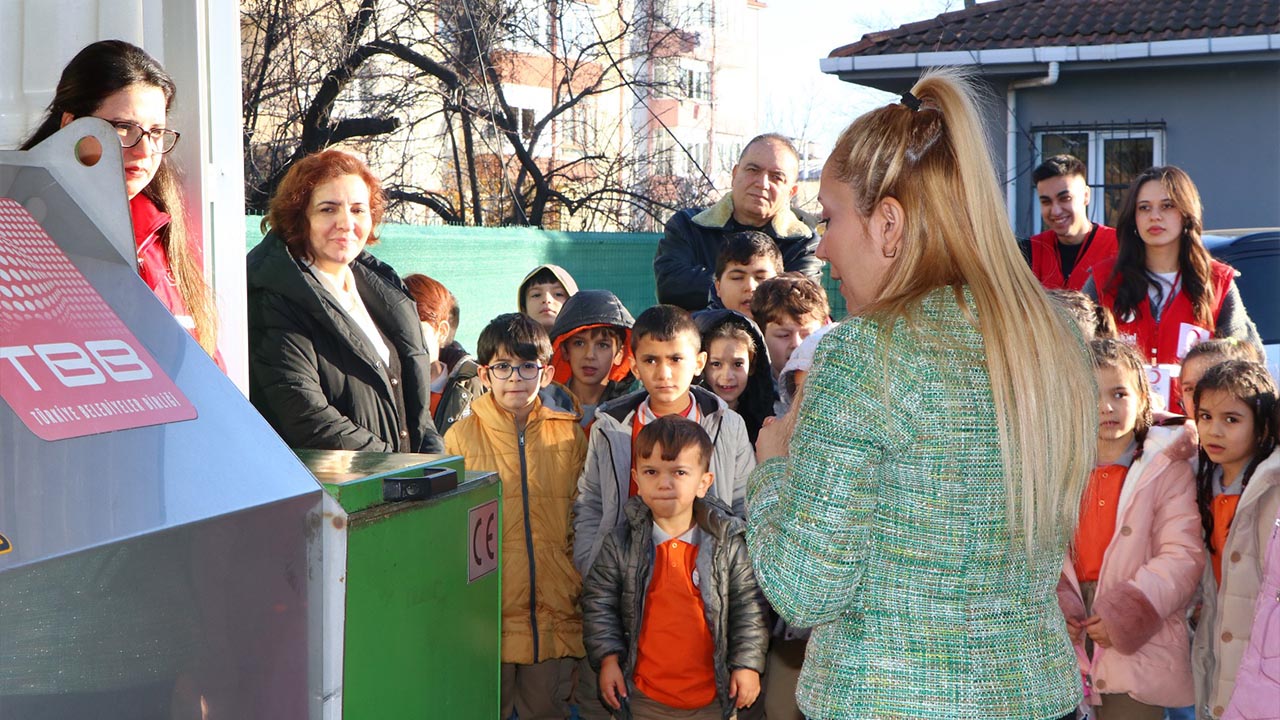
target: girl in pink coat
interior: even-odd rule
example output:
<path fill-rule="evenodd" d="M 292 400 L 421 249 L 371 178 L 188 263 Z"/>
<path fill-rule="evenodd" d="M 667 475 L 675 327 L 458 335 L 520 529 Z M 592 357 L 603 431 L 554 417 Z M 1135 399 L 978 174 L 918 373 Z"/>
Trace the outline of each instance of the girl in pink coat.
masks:
<path fill-rule="evenodd" d="M 1093 717 L 1109 720 L 1116 718 L 1163 718 L 1163 707 L 1189 706 L 1195 701 L 1185 613 L 1206 562 L 1189 459 L 1195 450 L 1183 427 L 1151 427 L 1150 392 L 1141 360 L 1131 347 L 1112 338 L 1091 342 L 1099 393 L 1098 463 L 1084 497 L 1075 543 L 1058 587 L 1059 601 L 1077 653 Z"/>

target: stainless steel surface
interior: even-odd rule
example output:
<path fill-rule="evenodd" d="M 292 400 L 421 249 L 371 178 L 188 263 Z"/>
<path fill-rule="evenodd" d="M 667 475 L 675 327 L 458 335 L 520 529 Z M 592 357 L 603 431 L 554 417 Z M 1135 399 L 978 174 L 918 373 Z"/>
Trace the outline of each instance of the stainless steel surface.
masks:
<path fill-rule="evenodd" d="M 408 469 L 422 467 L 429 463 L 438 462 L 448 456 L 412 453 L 388 453 L 340 450 L 295 449 L 294 451 L 300 460 L 321 483 L 338 484 L 364 478 L 391 474 Z"/>
<path fill-rule="evenodd" d="M 7 166 L 14 172 L 23 167 L 39 168 L 51 173 L 76 204 L 105 232 L 111 246 L 136 270 L 136 258 L 122 168 L 122 152 L 116 132 L 109 123 L 98 118 L 87 117 L 75 120 L 28 152 L 0 151 L 0 166 Z M 87 138 L 93 138 L 101 148 L 101 158 L 93 165 L 85 165 L 76 158 L 76 147 Z M 40 197 L 42 186 L 19 182 L 16 187 L 23 188 L 34 198 Z M 41 219 L 39 200 L 29 209 L 37 219 Z M 0 173 L 0 188 L 15 186 Z"/>
<path fill-rule="evenodd" d="M 108 154 L 93 168 L 66 167 L 76 160 L 57 153 L 0 153 L 0 194 L 24 205 L 196 408 L 196 419 L 53 441 L 41 440 L 0 398 L 0 532 L 12 546 L 0 559 L 0 718 L 120 717 L 299 718 L 316 704 L 319 668 L 310 664 L 310 648 L 319 644 L 318 617 L 308 612 L 308 582 L 320 559 L 309 543 L 318 523 L 321 491 L 313 477 L 136 275 L 126 209 L 124 232 L 113 200 L 93 210 L 95 193 L 107 199 L 123 186 L 117 154 Z M 21 344 L 22 338 L 0 335 L 0 346 Z M 118 252 L 122 231 L 130 252 Z"/>

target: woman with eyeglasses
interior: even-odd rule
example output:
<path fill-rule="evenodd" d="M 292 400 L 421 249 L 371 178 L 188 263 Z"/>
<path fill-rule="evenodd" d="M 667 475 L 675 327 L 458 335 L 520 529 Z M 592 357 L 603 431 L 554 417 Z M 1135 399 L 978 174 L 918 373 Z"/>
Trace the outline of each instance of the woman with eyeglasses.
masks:
<path fill-rule="evenodd" d="M 414 301 L 397 273 L 364 249 L 377 241 L 374 229 L 379 225 L 387 202 L 380 183 L 362 160 L 342 151 L 328 150 L 301 159 L 289 169 L 272 198 L 263 226 L 267 236 L 247 256 L 250 365 L 250 399 L 286 442 L 295 448 L 360 450 L 387 452 L 443 452 L 443 444 L 430 415 L 430 361 Z"/>
<path fill-rule="evenodd" d="M 114 125 L 122 146 L 126 192 L 130 204 L 139 274 L 178 320 L 225 371 L 216 347 L 217 315 L 213 295 L 203 275 L 199 240 L 188 232 L 182 197 L 175 169 L 166 157 L 179 140 L 179 133 L 167 127 L 167 117 L 175 95 L 175 82 L 159 63 L 139 47 L 120 40 L 104 40 L 86 46 L 65 66 L 45 118 L 20 149 L 28 150 L 80 117 L 97 117 Z"/>

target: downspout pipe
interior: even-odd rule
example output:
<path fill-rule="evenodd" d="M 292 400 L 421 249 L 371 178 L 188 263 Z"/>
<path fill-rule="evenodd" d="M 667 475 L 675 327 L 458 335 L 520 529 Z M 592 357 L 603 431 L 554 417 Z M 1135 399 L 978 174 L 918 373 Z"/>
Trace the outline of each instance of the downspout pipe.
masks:
<path fill-rule="evenodd" d="M 1045 77 L 1031 78 L 1012 82 L 1008 85 L 1006 94 L 1007 114 L 1006 181 L 1006 205 L 1010 223 L 1016 227 L 1016 218 L 1017 188 L 1016 184 L 1018 139 L 1019 133 L 1017 118 L 1017 90 L 1051 86 L 1058 82 L 1060 70 L 1059 62 L 1053 61 L 1048 63 Z"/>

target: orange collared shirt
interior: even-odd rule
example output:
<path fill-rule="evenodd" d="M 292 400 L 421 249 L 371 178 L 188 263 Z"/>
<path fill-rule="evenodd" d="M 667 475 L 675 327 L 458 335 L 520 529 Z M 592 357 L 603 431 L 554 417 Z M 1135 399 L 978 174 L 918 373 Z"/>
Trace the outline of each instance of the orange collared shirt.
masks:
<path fill-rule="evenodd" d="M 1074 567 L 1077 578 L 1080 582 L 1096 582 L 1099 578 L 1104 554 L 1116 532 L 1118 503 L 1128 470 L 1127 465 L 1113 464 L 1094 468 L 1092 472 L 1082 505 L 1074 543 L 1075 551 Z"/>
<path fill-rule="evenodd" d="M 694 579 L 698 546 L 677 537 L 656 545 L 652 578 L 646 596 L 643 617 L 638 639 L 634 678 L 635 686 L 651 699 L 673 708 L 696 709 L 711 704 L 717 697 L 714 662 L 714 643 L 705 616 L 705 605 Z"/>
<path fill-rule="evenodd" d="M 1227 539 L 1229 530 L 1241 496 L 1240 494 L 1224 494 L 1217 495 L 1211 500 L 1210 509 L 1213 519 L 1213 528 L 1210 539 L 1212 564 L 1217 584 L 1221 586 L 1222 574 L 1222 555 Z"/>

